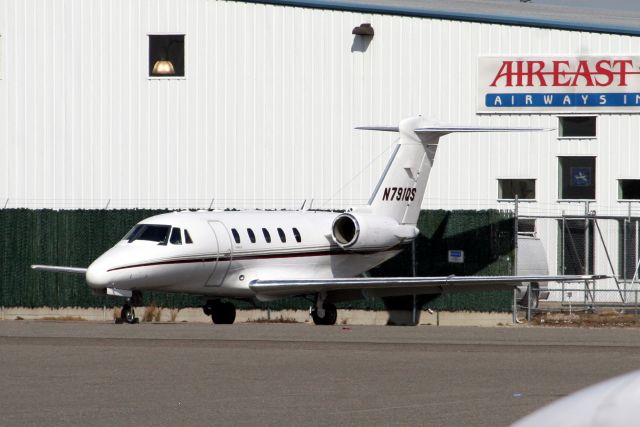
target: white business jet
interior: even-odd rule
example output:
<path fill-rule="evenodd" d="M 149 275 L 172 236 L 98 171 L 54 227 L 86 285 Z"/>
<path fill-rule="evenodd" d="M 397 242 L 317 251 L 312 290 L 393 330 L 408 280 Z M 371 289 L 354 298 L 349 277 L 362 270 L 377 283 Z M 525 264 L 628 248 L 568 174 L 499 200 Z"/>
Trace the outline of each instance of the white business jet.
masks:
<path fill-rule="evenodd" d="M 525 282 L 593 280 L 602 276 L 497 276 L 399 277 L 371 278 L 358 276 L 396 255 L 420 233 L 416 226 L 427 182 L 435 157 L 440 137 L 455 132 L 539 131 L 544 129 L 439 125 L 420 117 L 404 119 L 398 127 L 362 127 L 357 129 L 398 132 L 400 137 L 366 207 L 350 209 L 344 213 L 311 211 L 174 212 L 150 217 L 137 224 L 115 245 L 86 268 L 34 265 L 35 270 L 83 274 L 94 292 L 128 298 L 121 312 L 122 321 L 133 324 L 136 320 L 132 306 L 138 305 L 143 291 L 179 292 L 204 296 L 207 300 L 202 310 L 217 324 L 232 324 L 235 319 L 235 306 L 229 302 L 221 302 L 219 298 L 228 298 L 267 301 L 287 296 L 313 297 L 312 318 L 317 325 L 334 325 L 337 317 L 335 302 L 373 297 L 428 294 L 509 288 Z"/>

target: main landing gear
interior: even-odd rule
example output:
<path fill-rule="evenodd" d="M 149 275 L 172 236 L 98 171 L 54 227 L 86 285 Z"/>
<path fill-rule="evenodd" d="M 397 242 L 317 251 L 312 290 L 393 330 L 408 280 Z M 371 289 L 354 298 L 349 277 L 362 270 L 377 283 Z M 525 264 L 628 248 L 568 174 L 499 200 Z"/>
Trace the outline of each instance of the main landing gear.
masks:
<path fill-rule="evenodd" d="M 334 304 L 325 301 L 325 295 L 318 295 L 315 307 L 311 311 L 311 315 L 315 325 L 334 325 L 337 320 L 337 310 Z"/>
<path fill-rule="evenodd" d="M 235 320 L 236 314 L 236 310 L 234 305 L 230 302 L 222 302 L 219 300 L 208 300 L 203 307 L 204 314 L 211 317 L 214 324 L 233 324 Z"/>
<path fill-rule="evenodd" d="M 120 317 L 117 321 L 117 323 L 135 324 L 139 322 L 139 318 L 135 317 L 135 312 L 133 306 L 142 304 L 142 295 L 140 291 L 133 291 L 132 295 L 122 307 Z"/>

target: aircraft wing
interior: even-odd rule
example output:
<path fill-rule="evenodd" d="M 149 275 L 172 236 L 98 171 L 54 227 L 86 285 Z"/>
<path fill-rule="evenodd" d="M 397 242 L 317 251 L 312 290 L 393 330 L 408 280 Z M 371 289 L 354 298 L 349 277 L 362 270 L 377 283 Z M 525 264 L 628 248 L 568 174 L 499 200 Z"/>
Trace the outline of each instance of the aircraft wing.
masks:
<path fill-rule="evenodd" d="M 385 289 L 394 290 L 411 289 L 413 294 L 416 290 L 423 290 L 427 293 L 434 293 L 433 291 L 438 289 L 442 292 L 455 292 L 457 288 L 464 287 L 466 291 L 477 286 L 477 290 L 483 290 L 484 287 L 493 289 L 497 286 L 511 287 L 530 282 L 565 282 L 598 280 L 610 277 L 603 275 L 580 275 L 536 276 L 453 276 L 431 277 L 368 277 L 320 279 L 282 280 L 255 280 L 250 283 L 250 288 L 259 295 L 270 296 L 277 296 L 294 295 L 344 290 L 381 290 Z"/>
<path fill-rule="evenodd" d="M 35 270 L 41 271 L 58 272 L 63 273 L 82 274 L 86 274 L 87 268 L 72 267 L 60 266 L 36 265 L 32 265 L 31 268 Z"/>

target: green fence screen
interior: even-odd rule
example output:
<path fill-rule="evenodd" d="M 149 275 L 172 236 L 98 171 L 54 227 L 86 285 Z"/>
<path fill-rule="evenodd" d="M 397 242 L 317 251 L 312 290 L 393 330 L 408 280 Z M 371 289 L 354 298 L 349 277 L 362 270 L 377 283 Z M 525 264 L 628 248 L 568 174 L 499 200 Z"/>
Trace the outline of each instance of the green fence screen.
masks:
<path fill-rule="evenodd" d="M 15 306 L 32 307 L 98 307 L 120 305 L 123 300 L 112 297 L 94 295 L 85 284 L 83 276 L 32 271 L 29 265 L 42 264 L 85 267 L 115 243 L 135 224 L 144 218 L 167 211 L 151 210 L 48 210 L 6 209 L 0 211 L 0 305 L 7 307 Z M 510 213 L 493 210 L 481 211 L 446 211 L 432 210 L 421 212 L 419 223 L 421 234 L 415 243 L 415 273 L 420 276 L 435 275 L 487 275 L 508 274 L 512 273 L 513 219 Z M 420 305 L 443 310 L 509 311 L 511 303 L 511 291 L 493 291 L 445 295 L 435 298 L 420 297 Z M 401 254 L 371 271 L 374 276 L 409 276 L 413 274 L 412 252 L 410 247 Z M 202 305 L 201 298 L 189 295 L 156 293 L 149 292 L 144 295 L 145 302 L 165 307 L 193 307 Z M 340 304 L 342 308 L 380 309 L 391 308 L 406 308 L 406 298 L 390 298 L 383 301 L 373 299 Z M 301 298 L 288 298 L 257 306 L 274 309 L 307 309 L 311 303 Z M 463 250 L 466 257 L 464 264 L 450 264 L 447 258 L 447 250 Z M 238 308 L 254 307 L 249 303 L 239 303 Z"/>

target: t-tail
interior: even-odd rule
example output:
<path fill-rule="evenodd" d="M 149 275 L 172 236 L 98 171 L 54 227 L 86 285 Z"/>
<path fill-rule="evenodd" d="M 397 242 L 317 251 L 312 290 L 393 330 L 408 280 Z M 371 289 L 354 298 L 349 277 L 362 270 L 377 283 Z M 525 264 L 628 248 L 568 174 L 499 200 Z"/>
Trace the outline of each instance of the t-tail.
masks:
<path fill-rule="evenodd" d="M 439 124 L 419 116 L 405 119 L 401 121 L 398 127 L 358 127 L 357 129 L 382 131 L 399 132 L 400 136 L 383 173 L 370 198 L 368 204 L 371 208 L 371 213 L 392 218 L 402 225 L 416 225 L 429 176 L 433 166 L 440 138 L 445 135 L 456 132 L 505 132 L 538 131 L 549 130 L 541 128 L 487 127 Z"/>

